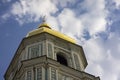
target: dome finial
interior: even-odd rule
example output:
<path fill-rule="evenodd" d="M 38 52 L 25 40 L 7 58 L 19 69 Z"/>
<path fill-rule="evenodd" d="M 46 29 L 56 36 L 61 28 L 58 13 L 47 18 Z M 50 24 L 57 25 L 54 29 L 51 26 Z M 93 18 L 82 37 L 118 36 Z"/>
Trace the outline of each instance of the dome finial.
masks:
<path fill-rule="evenodd" d="M 46 16 L 43 16 L 42 19 L 42 24 L 40 24 L 39 28 L 44 27 L 51 29 L 51 28 L 46 22 Z"/>
<path fill-rule="evenodd" d="M 42 18 L 43 20 L 42 21 L 43 23 L 46 22 L 46 16 L 43 16 Z"/>

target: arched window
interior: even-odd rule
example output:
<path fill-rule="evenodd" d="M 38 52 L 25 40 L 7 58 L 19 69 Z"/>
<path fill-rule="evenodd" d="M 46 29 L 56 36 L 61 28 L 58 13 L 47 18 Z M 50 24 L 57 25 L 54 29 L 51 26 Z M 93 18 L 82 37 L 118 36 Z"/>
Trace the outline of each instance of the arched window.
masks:
<path fill-rule="evenodd" d="M 68 66 L 67 59 L 62 55 L 58 53 L 57 56 L 57 61 L 61 64 L 66 65 L 64 66 Z"/>
<path fill-rule="evenodd" d="M 28 59 L 29 59 L 41 56 L 42 54 L 42 43 L 38 43 L 40 44 L 33 44 L 28 47 Z"/>

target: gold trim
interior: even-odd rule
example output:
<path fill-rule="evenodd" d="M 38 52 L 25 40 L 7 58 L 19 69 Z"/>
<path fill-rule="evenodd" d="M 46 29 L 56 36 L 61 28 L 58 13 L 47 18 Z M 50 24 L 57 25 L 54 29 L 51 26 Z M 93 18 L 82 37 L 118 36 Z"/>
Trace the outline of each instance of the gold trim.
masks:
<path fill-rule="evenodd" d="M 40 27 L 42 28 L 39 28 L 28 33 L 26 37 L 32 36 L 38 34 L 45 32 L 53 35 L 60 38 L 70 42 L 72 43 L 76 43 L 76 41 L 68 36 L 66 36 L 66 35 L 59 32 L 45 27 Z"/>

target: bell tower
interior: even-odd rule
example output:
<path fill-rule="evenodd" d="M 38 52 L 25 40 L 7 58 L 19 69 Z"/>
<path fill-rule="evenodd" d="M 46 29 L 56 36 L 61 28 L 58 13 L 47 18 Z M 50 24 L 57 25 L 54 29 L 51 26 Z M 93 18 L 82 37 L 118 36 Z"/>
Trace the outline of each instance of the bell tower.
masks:
<path fill-rule="evenodd" d="M 86 67 L 88 64 L 82 47 L 76 43 L 76 41 L 68 36 L 57 31 L 52 29 L 44 20 L 43 23 L 41 23 L 37 29 L 30 32 L 27 35 L 21 42 L 10 64 L 5 74 L 5 80 L 100 80 L 99 78 L 87 73 L 84 71 Z"/>

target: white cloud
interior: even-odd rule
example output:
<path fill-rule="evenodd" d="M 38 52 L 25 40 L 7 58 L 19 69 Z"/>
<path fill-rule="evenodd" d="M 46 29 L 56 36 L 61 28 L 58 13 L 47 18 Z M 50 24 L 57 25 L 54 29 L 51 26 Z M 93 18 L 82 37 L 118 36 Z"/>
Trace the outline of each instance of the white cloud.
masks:
<path fill-rule="evenodd" d="M 105 65 L 104 65 L 104 74 L 103 74 L 103 78 L 104 80 L 120 80 L 118 79 L 119 78 L 119 74 L 120 74 L 120 65 L 119 62 L 120 62 L 120 59 L 116 59 L 114 56 L 112 56 L 113 53 L 110 51 L 107 53 L 110 56 L 106 59 L 104 63 Z M 108 77 L 108 76 L 111 76 L 111 77 Z M 106 68 L 105 67 L 106 67 Z M 106 77 L 107 76 L 107 77 Z"/>
<path fill-rule="evenodd" d="M 49 0 L 20 0 L 20 1 L 13 4 L 11 12 L 13 15 L 17 16 L 18 20 L 17 18 L 18 21 L 23 21 L 23 23 L 26 22 L 34 22 L 35 20 L 35 22 L 39 20 L 40 17 L 45 15 L 49 15 L 56 12 L 57 10 L 56 6 Z"/>
<path fill-rule="evenodd" d="M 11 15 L 7 13 L 3 15 L 2 14 L 2 18 L 5 20 L 7 20 L 10 16 Z"/>
<path fill-rule="evenodd" d="M 53 3 L 57 5 L 61 4 L 59 5 L 62 7 L 67 7 L 68 3 L 74 4 L 77 0 L 52 0 Z"/>
<path fill-rule="evenodd" d="M 46 21 L 48 21 L 46 22 L 50 24 L 48 25 L 50 25 L 52 29 L 59 30 L 60 30 L 59 27 L 58 19 L 56 17 L 50 16 L 46 16 L 48 17 Z"/>
<path fill-rule="evenodd" d="M 107 24 L 106 18 L 107 12 L 105 8 L 105 1 L 103 0 L 91 0 L 93 1 L 87 0 L 83 0 L 85 1 L 81 4 L 82 6 L 82 8 L 86 10 L 85 14 L 81 15 L 80 15 L 82 23 L 83 23 L 84 27 L 87 27 L 88 32 L 89 30 L 90 35 L 95 35 L 95 34 L 106 30 L 106 22 Z"/>
<path fill-rule="evenodd" d="M 91 73 L 97 76 L 100 76 L 101 78 L 101 80 L 119 80 L 120 68 L 120 63 L 119 65 L 120 60 L 119 55 L 120 57 L 119 50 L 120 49 L 119 46 L 120 39 L 119 35 L 118 35 L 115 33 L 108 33 L 110 34 L 107 40 L 106 41 L 101 38 L 103 37 L 98 37 L 96 38 L 92 37 L 91 39 L 87 40 L 83 46 L 84 46 L 84 49 L 88 60 L 88 64 L 89 63 L 87 68 L 87 72 Z"/>
<path fill-rule="evenodd" d="M 76 17 L 75 13 L 71 10 L 67 8 L 66 8 L 59 14 L 58 18 L 60 25 L 61 29 L 61 33 L 62 32 L 73 37 L 74 35 L 81 36 L 83 32 L 83 28 L 84 28 L 82 25 L 80 19 L 79 21 L 79 17 Z"/>
<path fill-rule="evenodd" d="M 52 16 L 51 17 L 51 13 L 55 13 L 54 14 L 60 9 L 56 7 L 59 4 L 63 7 L 67 6 L 68 3 L 74 4 L 76 0 L 62 0 L 58 1 L 52 0 L 53 1 L 47 0 L 20 0 L 20 1 L 13 4 L 12 8 L 11 13 L 16 16 L 16 20 L 21 24 L 29 22 L 35 22 L 39 20 L 41 16 L 42 15 L 46 15 L 53 19 L 55 20 L 53 21 L 57 20 L 57 22 L 53 23 L 56 26 L 58 26 L 59 21 L 60 22 L 60 26 L 57 29 L 60 27 L 62 28 L 62 32 L 64 32 L 68 34 L 72 36 L 76 35 L 80 37 L 82 34 L 83 36 L 83 31 L 86 30 L 90 33 L 91 36 L 93 36 L 98 33 L 106 30 L 106 19 L 105 21 L 106 15 L 105 4 L 104 0 L 97 0 L 88 1 L 90 0 L 85 0 L 79 4 L 83 6 L 81 7 L 87 11 L 85 14 L 81 15 L 80 13 L 79 16 L 76 16 L 75 12 L 73 11 L 69 8 L 64 8 L 56 17 Z M 48 18 L 49 22 L 51 21 Z M 70 29 L 68 30 L 67 30 L 68 28 Z M 97 11 L 97 15 L 96 13 Z M 56 18 L 58 19 L 55 19 Z M 72 35 L 73 34 L 75 35 Z"/>
<path fill-rule="evenodd" d="M 71 36 L 75 36 L 75 35 L 80 38 L 80 37 L 84 35 L 83 32 L 84 34 L 84 30 L 89 31 L 87 32 L 91 35 L 89 36 L 95 36 L 97 34 L 102 32 L 106 30 L 106 28 L 107 20 L 106 22 L 107 10 L 105 8 L 105 1 L 103 0 L 96 0 L 98 1 L 94 0 L 90 1 L 91 0 L 84 0 L 83 2 L 78 4 L 78 5 L 83 7 L 81 8 L 85 10 L 85 13 L 83 14 L 79 14 L 77 17 L 76 14 L 77 12 L 73 12 L 75 11 L 69 8 L 64 8 L 61 12 L 60 14 L 59 12 L 58 18 L 62 32 L 66 34 Z M 77 11 L 79 12 L 80 10 Z"/>
<path fill-rule="evenodd" d="M 109 33 L 109 35 L 108 39 L 106 43 L 106 47 L 109 49 L 112 54 L 110 55 L 114 56 L 114 57 L 119 59 L 120 53 L 119 55 L 120 51 L 119 49 L 120 49 L 119 47 L 120 45 L 119 41 L 120 43 L 120 35 L 114 32 L 110 32 L 112 33 Z"/>
<path fill-rule="evenodd" d="M 120 60 L 119 56 L 120 56 L 119 52 L 120 54 L 119 50 L 120 48 L 119 47 L 120 43 L 119 45 L 120 40 L 120 36 L 114 32 L 115 33 L 108 33 L 110 34 L 107 41 L 104 46 L 107 47 L 105 49 L 109 51 L 106 51 L 106 52 L 108 56 L 104 62 L 104 66 L 105 64 L 106 68 L 104 68 L 106 72 L 104 72 L 106 73 L 102 75 L 108 74 L 105 76 L 111 76 L 111 78 L 107 77 L 103 77 L 107 79 L 104 80 L 119 80 L 120 68 L 120 63 L 119 65 Z"/>
<path fill-rule="evenodd" d="M 96 39 L 92 38 L 88 40 L 87 40 L 83 46 L 84 46 L 84 49 L 87 56 L 89 60 L 96 62 L 100 62 L 104 60 L 106 56 L 104 48 L 102 41 L 100 41 L 100 38 Z"/>
<path fill-rule="evenodd" d="M 120 0 L 113 0 L 114 3 L 115 1 L 116 7 L 117 8 L 119 9 L 120 7 Z"/>
<path fill-rule="evenodd" d="M 118 52 L 120 53 L 120 42 L 117 47 Z"/>
<path fill-rule="evenodd" d="M 89 64 L 86 70 L 86 72 L 88 72 L 92 74 L 93 75 L 94 74 L 96 76 L 103 77 L 104 71 L 104 70 L 101 65 L 89 60 L 88 62 Z M 102 80 L 103 80 L 103 79 L 102 78 Z"/>

